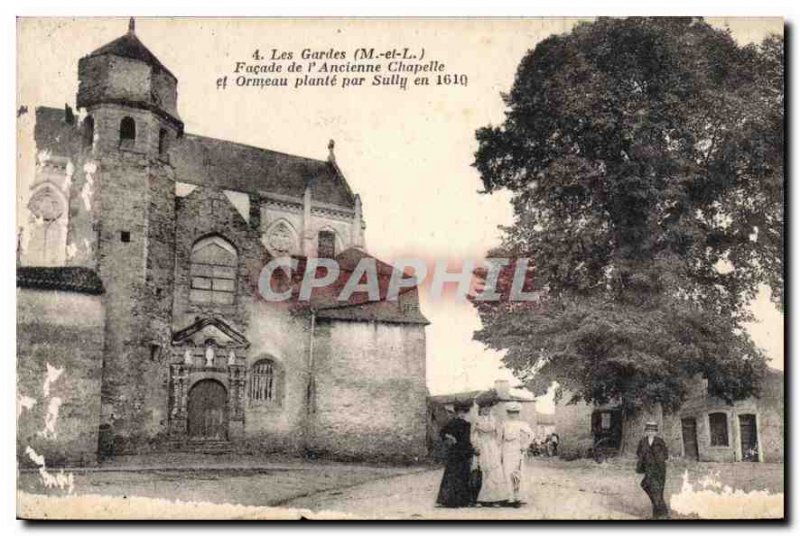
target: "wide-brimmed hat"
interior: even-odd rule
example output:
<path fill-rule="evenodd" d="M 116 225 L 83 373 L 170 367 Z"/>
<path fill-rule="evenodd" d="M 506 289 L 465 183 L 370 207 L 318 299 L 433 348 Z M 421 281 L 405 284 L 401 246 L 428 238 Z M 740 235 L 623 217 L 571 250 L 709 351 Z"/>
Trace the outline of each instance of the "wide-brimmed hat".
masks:
<path fill-rule="evenodd" d="M 654 421 L 648 421 L 645 425 L 645 431 L 658 431 L 658 424 Z"/>
<path fill-rule="evenodd" d="M 521 406 L 519 403 L 515 402 L 509 402 L 506 406 L 506 412 L 509 413 L 517 413 L 521 412 Z"/>

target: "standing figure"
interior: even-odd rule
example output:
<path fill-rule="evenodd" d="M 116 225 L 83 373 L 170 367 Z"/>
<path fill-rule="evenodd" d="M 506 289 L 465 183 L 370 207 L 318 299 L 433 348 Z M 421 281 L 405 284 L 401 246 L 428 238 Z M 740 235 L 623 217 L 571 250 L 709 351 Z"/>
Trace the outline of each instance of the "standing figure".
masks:
<path fill-rule="evenodd" d="M 477 502 L 484 506 L 495 505 L 510 500 L 511 496 L 510 488 L 503 471 L 500 440 L 502 431 L 491 412 L 494 402 L 483 405 L 479 401 L 479 416 L 477 421 L 473 426 L 472 443 L 477 453 L 478 465 L 482 475 L 480 491 L 477 496 Z"/>
<path fill-rule="evenodd" d="M 215 351 L 213 343 L 207 343 L 205 350 L 205 366 L 210 368 L 214 366 L 215 356 Z"/>
<path fill-rule="evenodd" d="M 521 408 L 517 402 L 507 404 L 506 411 L 508 417 L 502 428 L 501 447 L 502 462 L 505 479 L 511 490 L 512 499 L 511 504 L 517 507 L 521 505 L 521 490 L 524 477 L 524 467 L 525 453 L 532 441 L 534 435 L 528 424 L 518 419 Z"/>
<path fill-rule="evenodd" d="M 658 423 L 650 421 L 645 424 L 645 437 L 640 440 L 637 449 L 637 473 L 644 474 L 641 486 L 648 496 L 652 504 L 653 519 L 663 519 L 669 517 L 669 511 L 663 496 L 666 477 L 666 461 L 668 457 L 668 449 L 662 438 L 657 435 L 658 429 Z"/>
<path fill-rule="evenodd" d="M 559 437 L 557 433 L 553 432 L 549 438 L 549 456 L 558 456 L 558 451 Z"/>
<path fill-rule="evenodd" d="M 437 505 L 448 507 L 462 507 L 469 506 L 472 501 L 471 492 L 469 483 L 472 460 L 474 452 L 470 439 L 471 431 L 471 426 L 466 417 L 470 410 L 472 403 L 456 403 L 454 408 L 456 415 L 442 428 L 440 435 L 448 447 L 444 473 L 436 501 Z"/>

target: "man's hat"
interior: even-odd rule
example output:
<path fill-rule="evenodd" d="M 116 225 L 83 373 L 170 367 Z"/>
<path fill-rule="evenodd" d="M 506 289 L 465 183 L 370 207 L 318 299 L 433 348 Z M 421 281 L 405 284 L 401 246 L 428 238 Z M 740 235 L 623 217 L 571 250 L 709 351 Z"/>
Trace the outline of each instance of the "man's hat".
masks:
<path fill-rule="evenodd" d="M 645 425 L 645 431 L 658 431 L 658 424 L 654 421 L 647 421 Z"/>
<path fill-rule="evenodd" d="M 506 405 L 506 412 L 509 413 L 519 413 L 521 410 L 521 406 L 519 403 L 515 402 L 511 402 Z"/>

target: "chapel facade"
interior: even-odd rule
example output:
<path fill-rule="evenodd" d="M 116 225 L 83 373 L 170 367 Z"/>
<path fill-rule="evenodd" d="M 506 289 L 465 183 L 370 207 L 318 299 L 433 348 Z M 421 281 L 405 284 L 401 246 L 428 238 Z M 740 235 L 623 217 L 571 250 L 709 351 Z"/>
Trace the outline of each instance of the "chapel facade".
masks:
<path fill-rule="evenodd" d="M 178 111 L 177 77 L 139 41 L 132 23 L 129 32 L 79 60 L 77 110 L 39 107 L 35 111 L 36 175 L 25 205 L 18 250 L 18 399 L 31 401 L 19 416 L 18 450 L 31 447 L 65 460 L 152 450 L 189 450 L 310 453 L 341 458 L 418 458 L 426 452 L 425 318 L 419 310 L 417 288 L 406 289 L 396 301 L 355 300 L 298 305 L 266 302 L 258 293 L 261 268 L 275 257 L 293 257 L 302 265 L 311 257 L 335 258 L 346 275 L 366 256 L 361 200 L 348 184 L 336 162 L 331 141 L 327 160 L 316 160 L 187 133 Z M 56 435 L 38 432 L 54 396 L 60 399 Z M 42 393 L 42 378 L 54 368 L 62 371 Z M 383 282 L 392 268 L 376 260 Z"/>

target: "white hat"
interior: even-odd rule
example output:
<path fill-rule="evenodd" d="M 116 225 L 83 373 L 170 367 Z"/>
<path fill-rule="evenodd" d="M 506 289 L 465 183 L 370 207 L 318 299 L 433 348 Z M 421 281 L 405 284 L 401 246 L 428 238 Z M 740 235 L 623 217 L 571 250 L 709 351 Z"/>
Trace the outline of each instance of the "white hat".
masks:
<path fill-rule="evenodd" d="M 521 406 L 519 403 L 515 402 L 508 402 L 506 406 L 506 412 L 509 413 L 519 413 L 521 410 Z"/>

